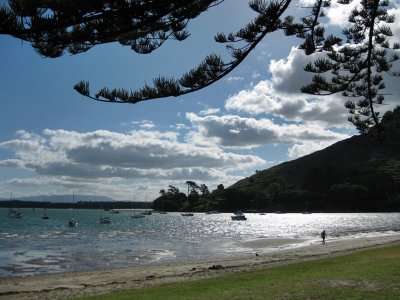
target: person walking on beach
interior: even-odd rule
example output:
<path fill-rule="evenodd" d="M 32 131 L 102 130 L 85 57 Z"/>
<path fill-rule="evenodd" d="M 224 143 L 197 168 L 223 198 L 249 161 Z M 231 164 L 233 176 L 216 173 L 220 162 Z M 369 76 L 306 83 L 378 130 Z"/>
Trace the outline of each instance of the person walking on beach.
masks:
<path fill-rule="evenodd" d="M 327 236 L 326 232 L 324 229 L 321 233 L 322 243 L 325 244 L 325 239 Z"/>

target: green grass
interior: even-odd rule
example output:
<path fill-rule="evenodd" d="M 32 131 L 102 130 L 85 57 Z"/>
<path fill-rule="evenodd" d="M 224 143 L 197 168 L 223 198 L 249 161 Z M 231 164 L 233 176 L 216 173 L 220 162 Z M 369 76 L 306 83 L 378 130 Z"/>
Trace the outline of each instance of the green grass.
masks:
<path fill-rule="evenodd" d="M 400 299 L 400 246 L 391 247 L 369 250 L 348 255 L 295 264 L 257 271 L 249 272 L 190 282 L 163 285 L 151 288 L 137 289 L 105 295 L 80 298 L 88 300 L 111 299 L 119 300 L 126 299 L 204 299 L 208 300 L 259 299 Z"/>

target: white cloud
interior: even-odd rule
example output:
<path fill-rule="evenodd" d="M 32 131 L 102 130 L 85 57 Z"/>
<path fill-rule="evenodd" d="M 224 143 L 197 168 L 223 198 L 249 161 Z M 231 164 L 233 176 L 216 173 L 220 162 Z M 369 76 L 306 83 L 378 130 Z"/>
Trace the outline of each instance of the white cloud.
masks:
<path fill-rule="evenodd" d="M 178 130 L 184 129 L 188 129 L 187 125 L 186 125 L 182 123 L 177 123 L 179 124 L 175 124 L 175 126 L 171 126 L 173 125 L 169 126 L 172 128 L 176 128 Z"/>
<path fill-rule="evenodd" d="M 288 156 L 289 158 L 294 159 L 310 154 L 316 151 L 321 150 L 331 145 L 333 143 L 330 141 L 303 141 L 303 142 L 296 144 L 295 144 L 289 148 L 288 152 Z"/>
<path fill-rule="evenodd" d="M 220 112 L 220 108 L 210 108 L 203 110 L 198 113 L 201 115 L 210 115 L 215 114 Z"/>
<path fill-rule="evenodd" d="M 393 36 L 390 38 L 391 42 L 395 42 L 400 43 L 400 2 L 399 0 L 396 4 L 395 2 L 395 7 L 387 11 L 389 15 L 394 15 L 395 17 L 395 22 L 389 25 L 392 31 Z"/>
<path fill-rule="evenodd" d="M 155 128 L 155 124 L 151 121 L 146 120 L 145 122 L 144 120 L 140 126 L 140 128 L 149 129 Z"/>
<path fill-rule="evenodd" d="M 304 122 L 314 121 L 323 123 L 327 126 L 348 127 L 347 116 L 347 111 L 343 105 L 344 101 L 339 95 L 318 97 L 300 93 L 300 87 L 311 81 L 312 74 L 303 71 L 303 67 L 309 62 L 311 58 L 306 56 L 303 51 L 293 48 L 292 49 L 287 59 L 272 60 L 269 67 L 272 76 L 270 80 L 263 80 L 250 89 L 241 91 L 227 99 L 225 106 L 226 110 L 234 110 L 254 114 L 271 114 L 279 117 L 287 121 Z"/>
<path fill-rule="evenodd" d="M 352 125 L 347 121 L 348 111 L 343 105 L 348 99 L 343 97 L 340 93 L 327 96 L 317 96 L 305 94 L 300 92 L 300 88 L 311 81 L 313 74 L 303 70 L 304 66 L 310 61 L 323 54 L 319 53 L 311 56 L 306 56 L 303 51 L 293 47 L 287 59 L 275 60 L 270 61 L 269 70 L 271 74 L 271 79 L 261 81 L 249 89 L 242 90 L 228 98 L 225 104 L 227 110 L 247 113 L 255 115 L 273 115 L 279 117 L 287 122 L 317 122 L 326 127 L 348 128 Z M 400 91 L 400 86 L 396 83 L 399 77 L 394 77 L 387 74 L 383 74 L 386 84 L 385 95 L 386 98 L 385 105 L 376 109 L 382 112 L 393 109 L 398 101 L 394 95 L 398 95 Z M 399 70 L 400 62 L 395 62 L 393 70 Z"/>
<path fill-rule="evenodd" d="M 326 16 L 327 16 L 329 20 L 329 24 L 336 26 L 342 27 L 346 25 L 348 25 L 348 20 L 349 16 L 353 9 L 354 9 L 360 6 L 360 1 L 358 0 L 354 0 L 356 1 L 353 1 L 348 4 L 340 4 L 336 2 L 338 1 L 333 1 L 331 2 L 331 6 L 330 8 L 326 10 Z"/>
<path fill-rule="evenodd" d="M 265 162 L 260 157 L 249 155 L 241 155 L 224 151 L 220 148 L 211 146 L 201 147 L 178 141 L 177 133 L 173 132 L 143 131 L 134 131 L 124 134 L 102 130 L 84 133 L 61 130 L 45 130 L 42 135 L 34 134 L 23 131 L 19 132 L 16 139 L 0 143 L 0 148 L 5 148 L 14 151 L 15 158 L 0 161 L 0 165 L 7 166 L 22 167 L 45 176 L 52 176 L 89 179 L 106 178 L 171 179 L 179 179 L 184 180 L 188 178 L 214 180 L 220 179 L 232 170 L 257 166 Z"/>
<path fill-rule="evenodd" d="M 214 116 L 209 116 L 201 117 L 193 113 L 188 113 L 187 118 L 197 130 L 190 134 L 191 142 L 202 145 L 214 144 L 222 147 L 245 148 L 250 148 L 260 146 L 266 144 L 273 144 L 282 143 L 287 144 L 302 143 L 305 141 L 318 141 L 330 144 L 349 137 L 348 135 L 340 134 L 324 128 L 315 123 L 299 124 L 277 124 L 267 119 L 244 118 L 236 115 Z"/>
<path fill-rule="evenodd" d="M 245 78 L 240 76 L 230 76 L 226 78 L 226 81 L 231 82 L 243 81 Z"/>

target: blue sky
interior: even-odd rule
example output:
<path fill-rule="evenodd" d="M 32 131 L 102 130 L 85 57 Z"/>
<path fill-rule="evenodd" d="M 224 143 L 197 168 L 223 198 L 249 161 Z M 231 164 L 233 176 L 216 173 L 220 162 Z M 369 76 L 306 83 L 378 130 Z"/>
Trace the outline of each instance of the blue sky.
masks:
<path fill-rule="evenodd" d="M 190 23 L 189 28 L 191 36 L 184 42 L 169 41 L 151 55 L 139 55 L 117 44 L 99 46 L 83 54 L 72 56 L 68 54 L 56 59 L 42 58 L 26 43 L 6 36 L 0 36 L 0 97 L 2 105 L 0 115 L 0 197 L 9 198 L 11 191 L 17 198 L 30 195 L 75 194 L 105 195 L 117 199 L 151 200 L 159 195 L 159 191 L 173 184 L 185 192 L 187 180 L 206 185 L 213 191 L 221 182 L 226 187 L 243 178 L 284 161 L 291 160 L 322 148 L 357 133 L 347 121 L 347 112 L 343 105 L 344 101 L 340 96 L 317 98 L 299 94 L 299 87 L 311 77 L 301 70 L 309 59 L 300 51 L 295 49 L 296 40 L 276 33 L 263 41 L 243 64 L 225 78 L 213 85 L 196 93 L 174 98 L 149 101 L 134 105 L 101 103 L 88 100 L 75 92 L 72 86 L 82 79 L 90 81 L 91 89 L 95 91 L 104 86 L 112 87 L 138 88 L 160 74 L 178 77 L 199 63 L 210 52 L 225 54 L 224 46 L 215 43 L 212 37 L 219 32 L 229 33 L 238 30 L 254 16 L 244 0 L 228 0 Z M 326 20 L 329 28 L 340 28 L 346 11 L 339 7 L 331 10 Z M 388 89 L 391 93 L 383 110 L 392 109 L 399 94 L 398 79 L 389 79 Z M 399 16 L 398 1 L 394 1 L 393 13 Z M 399 27 L 393 27 L 395 39 L 399 37 Z M 297 14 L 298 6 L 293 6 L 290 11 Z"/>

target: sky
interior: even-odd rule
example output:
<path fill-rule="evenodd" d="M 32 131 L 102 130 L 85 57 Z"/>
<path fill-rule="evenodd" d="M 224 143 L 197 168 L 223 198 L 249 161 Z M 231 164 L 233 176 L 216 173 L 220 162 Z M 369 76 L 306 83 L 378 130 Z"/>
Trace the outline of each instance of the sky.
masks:
<path fill-rule="evenodd" d="M 300 94 L 300 87 L 311 81 L 311 75 L 302 70 L 310 58 L 296 48 L 299 42 L 296 38 L 289 38 L 280 33 L 273 33 L 262 42 L 237 69 L 213 85 L 200 91 L 179 97 L 148 101 L 133 105 L 104 103 L 89 100 L 72 89 L 79 80 L 89 80 L 93 92 L 103 87 L 133 89 L 141 87 L 159 75 L 178 77 L 201 62 L 210 53 L 225 54 L 224 46 L 216 43 L 213 38 L 219 32 L 236 32 L 255 16 L 245 0 L 226 0 L 223 4 L 211 9 L 189 24 L 190 37 L 183 42 L 169 41 L 150 55 L 139 55 L 118 44 L 98 46 L 85 53 L 73 56 L 68 53 L 57 59 L 44 58 L 38 55 L 28 43 L 6 36 L 0 36 L 0 127 L 0 198 L 33 196 L 63 194 L 108 196 L 116 200 L 150 201 L 159 196 L 159 191 L 173 185 L 186 193 L 186 180 L 208 185 L 210 191 L 222 184 L 226 187 L 261 170 L 306 155 L 358 133 L 347 120 L 347 111 L 343 105 L 346 100 L 339 95 L 320 97 Z M 328 30 L 341 30 L 350 8 L 334 5 L 327 13 L 325 20 Z M 389 78 L 386 84 L 386 105 L 380 108 L 382 112 L 393 109 L 400 94 L 399 78 Z M 294 1 L 290 9 L 291 14 L 303 14 L 308 0 Z M 400 1 L 392 1 L 391 12 L 400 20 Z M 394 41 L 400 37 L 400 21 L 392 26 Z"/>

